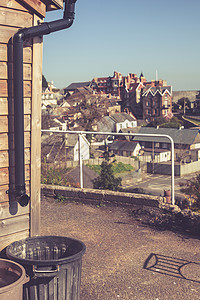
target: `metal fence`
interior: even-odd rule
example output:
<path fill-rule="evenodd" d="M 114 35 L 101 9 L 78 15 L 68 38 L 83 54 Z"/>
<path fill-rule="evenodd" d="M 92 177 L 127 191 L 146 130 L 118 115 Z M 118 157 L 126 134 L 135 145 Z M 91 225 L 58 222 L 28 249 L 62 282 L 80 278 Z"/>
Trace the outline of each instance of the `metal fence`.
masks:
<path fill-rule="evenodd" d="M 96 132 L 90 131 L 72 131 L 66 130 L 68 131 L 56 130 L 42 130 L 42 133 L 65 134 L 74 134 L 78 135 L 78 145 L 79 143 L 78 152 L 78 162 L 80 169 L 80 187 L 83 188 L 83 156 L 81 144 L 82 137 L 86 135 L 90 135 L 95 136 L 93 135 L 104 136 L 109 136 L 118 137 L 122 136 L 135 137 L 139 136 L 140 137 L 153 137 L 166 138 L 170 141 L 171 145 L 171 199 L 173 205 L 175 204 L 174 185 L 174 142 L 172 138 L 168 135 L 158 134 L 150 134 L 130 133 L 122 133 L 104 132 L 100 132 L 94 131 Z M 154 164 L 154 159 L 153 162 Z"/>

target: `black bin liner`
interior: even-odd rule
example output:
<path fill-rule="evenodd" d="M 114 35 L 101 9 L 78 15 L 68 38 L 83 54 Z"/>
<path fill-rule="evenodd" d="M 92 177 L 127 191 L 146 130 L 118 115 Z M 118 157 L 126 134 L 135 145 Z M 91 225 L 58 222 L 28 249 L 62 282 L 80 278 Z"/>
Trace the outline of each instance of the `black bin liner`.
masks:
<path fill-rule="evenodd" d="M 58 236 L 38 236 L 17 241 L 9 245 L 6 249 L 6 254 L 8 258 L 21 264 L 25 268 L 26 272 L 30 277 L 30 281 L 24 285 L 23 298 L 25 300 L 69 300 L 80 300 L 80 285 L 81 279 L 82 257 L 86 249 L 84 243 L 78 240 L 66 237 Z"/>

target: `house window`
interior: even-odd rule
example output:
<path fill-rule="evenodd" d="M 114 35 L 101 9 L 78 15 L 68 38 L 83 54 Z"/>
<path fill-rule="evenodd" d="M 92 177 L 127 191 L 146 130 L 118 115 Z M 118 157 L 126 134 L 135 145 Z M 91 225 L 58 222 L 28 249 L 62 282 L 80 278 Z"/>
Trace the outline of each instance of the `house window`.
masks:
<path fill-rule="evenodd" d="M 122 129 L 122 124 L 120 124 L 120 129 Z"/>
<path fill-rule="evenodd" d="M 147 112 L 147 115 L 151 115 L 151 111 L 149 110 L 145 111 Z"/>
<path fill-rule="evenodd" d="M 126 128 L 128 128 L 129 127 L 127 122 L 126 124 Z"/>
<path fill-rule="evenodd" d="M 162 148 L 164 149 L 168 149 L 168 144 L 166 143 L 162 143 Z"/>

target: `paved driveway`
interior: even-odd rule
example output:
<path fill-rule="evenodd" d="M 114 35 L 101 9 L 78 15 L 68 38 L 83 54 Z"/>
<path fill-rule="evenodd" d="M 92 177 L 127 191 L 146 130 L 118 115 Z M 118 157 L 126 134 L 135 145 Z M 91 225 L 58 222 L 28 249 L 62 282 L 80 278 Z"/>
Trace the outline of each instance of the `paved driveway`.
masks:
<path fill-rule="evenodd" d="M 130 178 L 124 183 L 123 187 L 125 187 L 128 189 L 138 188 L 142 188 L 145 192 L 145 193 L 149 193 L 153 195 L 164 195 L 164 190 L 171 190 L 171 176 L 155 174 L 147 174 L 145 173 L 141 179 L 141 180 L 136 181 L 134 180 L 136 179 L 128 177 Z M 196 176 L 196 173 L 192 173 L 194 174 L 187 175 L 180 177 L 175 176 L 174 180 L 175 182 L 175 197 L 183 198 L 184 199 L 185 198 L 183 194 L 180 191 L 181 188 L 179 184 L 184 182 L 184 183 L 188 180 Z"/>
<path fill-rule="evenodd" d="M 125 300 L 132 299 L 158 300 L 171 299 L 190 300 L 200 299 L 200 240 L 190 237 L 166 231 L 157 231 L 143 225 L 140 221 L 133 218 L 130 214 L 130 208 L 102 207 L 98 207 L 73 203 L 57 203 L 52 200 L 47 200 L 43 199 L 41 205 L 41 234 L 46 235 L 63 235 L 79 239 L 85 243 L 87 248 L 86 253 L 83 257 L 82 275 L 81 296 L 81 300 L 114 300 L 121 299 Z"/>

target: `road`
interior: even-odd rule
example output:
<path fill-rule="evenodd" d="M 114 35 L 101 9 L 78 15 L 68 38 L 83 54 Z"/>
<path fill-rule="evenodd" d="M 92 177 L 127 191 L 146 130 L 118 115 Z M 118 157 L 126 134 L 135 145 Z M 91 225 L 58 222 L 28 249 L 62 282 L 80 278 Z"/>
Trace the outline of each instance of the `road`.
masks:
<path fill-rule="evenodd" d="M 129 189 L 139 188 L 143 189 L 145 193 L 148 193 L 154 195 L 159 195 L 163 196 L 164 194 L 164 190 L 170 190 L 171 188 L 171 176 L 154 174 L 142 174 L 141 178 L 136 180 L 135 178 L 130 178 L 130 177 L 123 183 L 123 187 Z M 192 175 L 188 175 L 181 177 L 175 177 L 175 197 L 177 197 L 184 198 L 183 194 L 180 192 L 180 188 L 179 184 L 183 182 L 185 182 L 195 176 L 195 174 L 190 174 Z"/>

